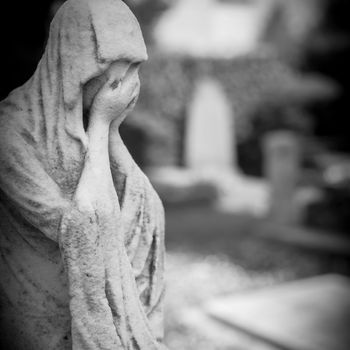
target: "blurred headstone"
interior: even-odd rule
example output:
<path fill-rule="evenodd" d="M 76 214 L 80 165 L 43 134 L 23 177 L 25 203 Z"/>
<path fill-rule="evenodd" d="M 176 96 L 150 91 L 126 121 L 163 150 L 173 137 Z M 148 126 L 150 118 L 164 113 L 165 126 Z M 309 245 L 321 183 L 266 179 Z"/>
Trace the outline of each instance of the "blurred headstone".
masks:
<path fill-rule="evenodd" d="M 206 305 L 205 310 L 210 316 L 224 324 L 230 326 L 235 330 L 239 330 L 265 342 L 276 346 L 280 349 L 301 350 L 346 350 L 350 348 L 350 334 L 348 330 L 350 319 L 350 279 L 337 275 L 324 275 L 301 280 L 239 294 L 216 299 Z"/>
<path fill-rule="evenodd" d="M 197 83 L 192 102 L 189 108 L 189 113 L 186 127 L 185 150 L 185 164 L 190 168 L 194 170 L 222 170 L 226 170 L 234 168 L 235 162 L 233 118 L 230 104 L 221 85 L 213 79 L 209 78 L 204 78 Z"/>
<path fill-rule="evenodd" d="M 264 141 L 264 170 L 265 176 L 269 183 L 271 188 L 270 199 L 270 217 L 275 221 L 287 224 L 294 224 L 300 222 L 299 213 L 295 199 L 296 190 L 300 175 L 300 147 L 298 138 L 293 132 L 287 131 L 277 131 L 266 134 Z"/>

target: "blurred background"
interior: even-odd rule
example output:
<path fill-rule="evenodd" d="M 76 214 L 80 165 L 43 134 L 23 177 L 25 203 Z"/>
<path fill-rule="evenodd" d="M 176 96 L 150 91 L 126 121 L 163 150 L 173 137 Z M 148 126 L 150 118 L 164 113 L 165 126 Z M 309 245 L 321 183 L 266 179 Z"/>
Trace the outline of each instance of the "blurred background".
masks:
<path fill-rule="evenodd" d="M 318 350 L 344 350 L 350 348 L 350 340 L 346 327 L 350 322 L 350 153 L 350 129 L 347 122 L 350 110 L 350 70 L 349 1 L 343 0 L 125 0 L 140 21 L 150 57 L 141 70 L 142 91 L 136 109 L 123 125 L 122 136 L 137 163 L 147 173 L 165 205 L 167 254 L 166 342 L 170 349 L 239 350 L 257 349 Z M 0 97 L 5 98 L 10 91 L 25 82 L 33 73 L 44 48 L 50 21 L 63 1 L 13 2 L 1 10 L 2 55 Z"/>

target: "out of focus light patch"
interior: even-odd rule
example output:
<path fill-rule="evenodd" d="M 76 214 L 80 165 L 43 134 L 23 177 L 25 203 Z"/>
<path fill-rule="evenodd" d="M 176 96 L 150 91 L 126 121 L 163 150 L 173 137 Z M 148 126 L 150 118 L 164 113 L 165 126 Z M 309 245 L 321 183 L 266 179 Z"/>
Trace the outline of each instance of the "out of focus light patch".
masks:
<path fill-rule="evenodd" d="M 226 3 L 218 2 L 214 0 L 182 0 L 175 6 L 162 16 L 155 29 L 155 38 L 157 45 L 165 51 L 169 51 L 175 53 L 184 53 L 196 57 L 211 57 L 230 58 L 245 55 L 255 51 L 258 49 L 261 34 L 264 28 L 269 8 L 266 4 L 268 2 L 253 1 Z"/>

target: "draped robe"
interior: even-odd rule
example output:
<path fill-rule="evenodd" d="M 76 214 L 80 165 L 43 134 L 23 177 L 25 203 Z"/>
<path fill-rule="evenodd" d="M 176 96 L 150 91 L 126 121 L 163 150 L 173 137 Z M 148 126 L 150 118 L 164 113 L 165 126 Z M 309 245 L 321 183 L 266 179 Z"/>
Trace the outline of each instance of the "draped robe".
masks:
<path fill-rule="evenodd" d="M 162 308 L 164 292 L 164 215 L 161 202 L 146 177 L 135 163 L 122 142 L 110 142 L 110 168 L 113 182 L 105 201 L 110 202 L 111 211 L 104 211 L 97 205 L 84 202 L 84 195 L 90 191 L 82 181 L 81 176 L 84 168 L 89 141 L 83 125 L 82 88 L 88 80 L 103 73 L 111 63 L 120 60 L 139 62 L 147 58 L 146 50 L 138 22 L 124 3 L 119 0 L 69 0 L 60 8 L 51 25 L 49 37 L 45 51 L 32 78 L 22 86 L 12 92 L 0 105 L 0 346 L 9 350 L 49 350 L 58 349 L 89 350 L 136 349 L 149 350 L 162 348 Z M 92 187 L 99 188 L 98 180 Z M 78 188 L 83 196 L 77 197 Z"/>

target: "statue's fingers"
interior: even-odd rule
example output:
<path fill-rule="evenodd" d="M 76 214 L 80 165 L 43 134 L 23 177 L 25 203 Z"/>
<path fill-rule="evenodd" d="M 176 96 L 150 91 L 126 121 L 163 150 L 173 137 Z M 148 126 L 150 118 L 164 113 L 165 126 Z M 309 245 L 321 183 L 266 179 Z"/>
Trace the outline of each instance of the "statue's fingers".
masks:
<path fill-rule="evenodd" d="M 126 97 L 127 97 L 131 98 L 137 89 L 139 84 L 139 80 L 138 73 L 137 69 L 130 67 L 128 71 L 121 83 L 121 93 Z"/>

